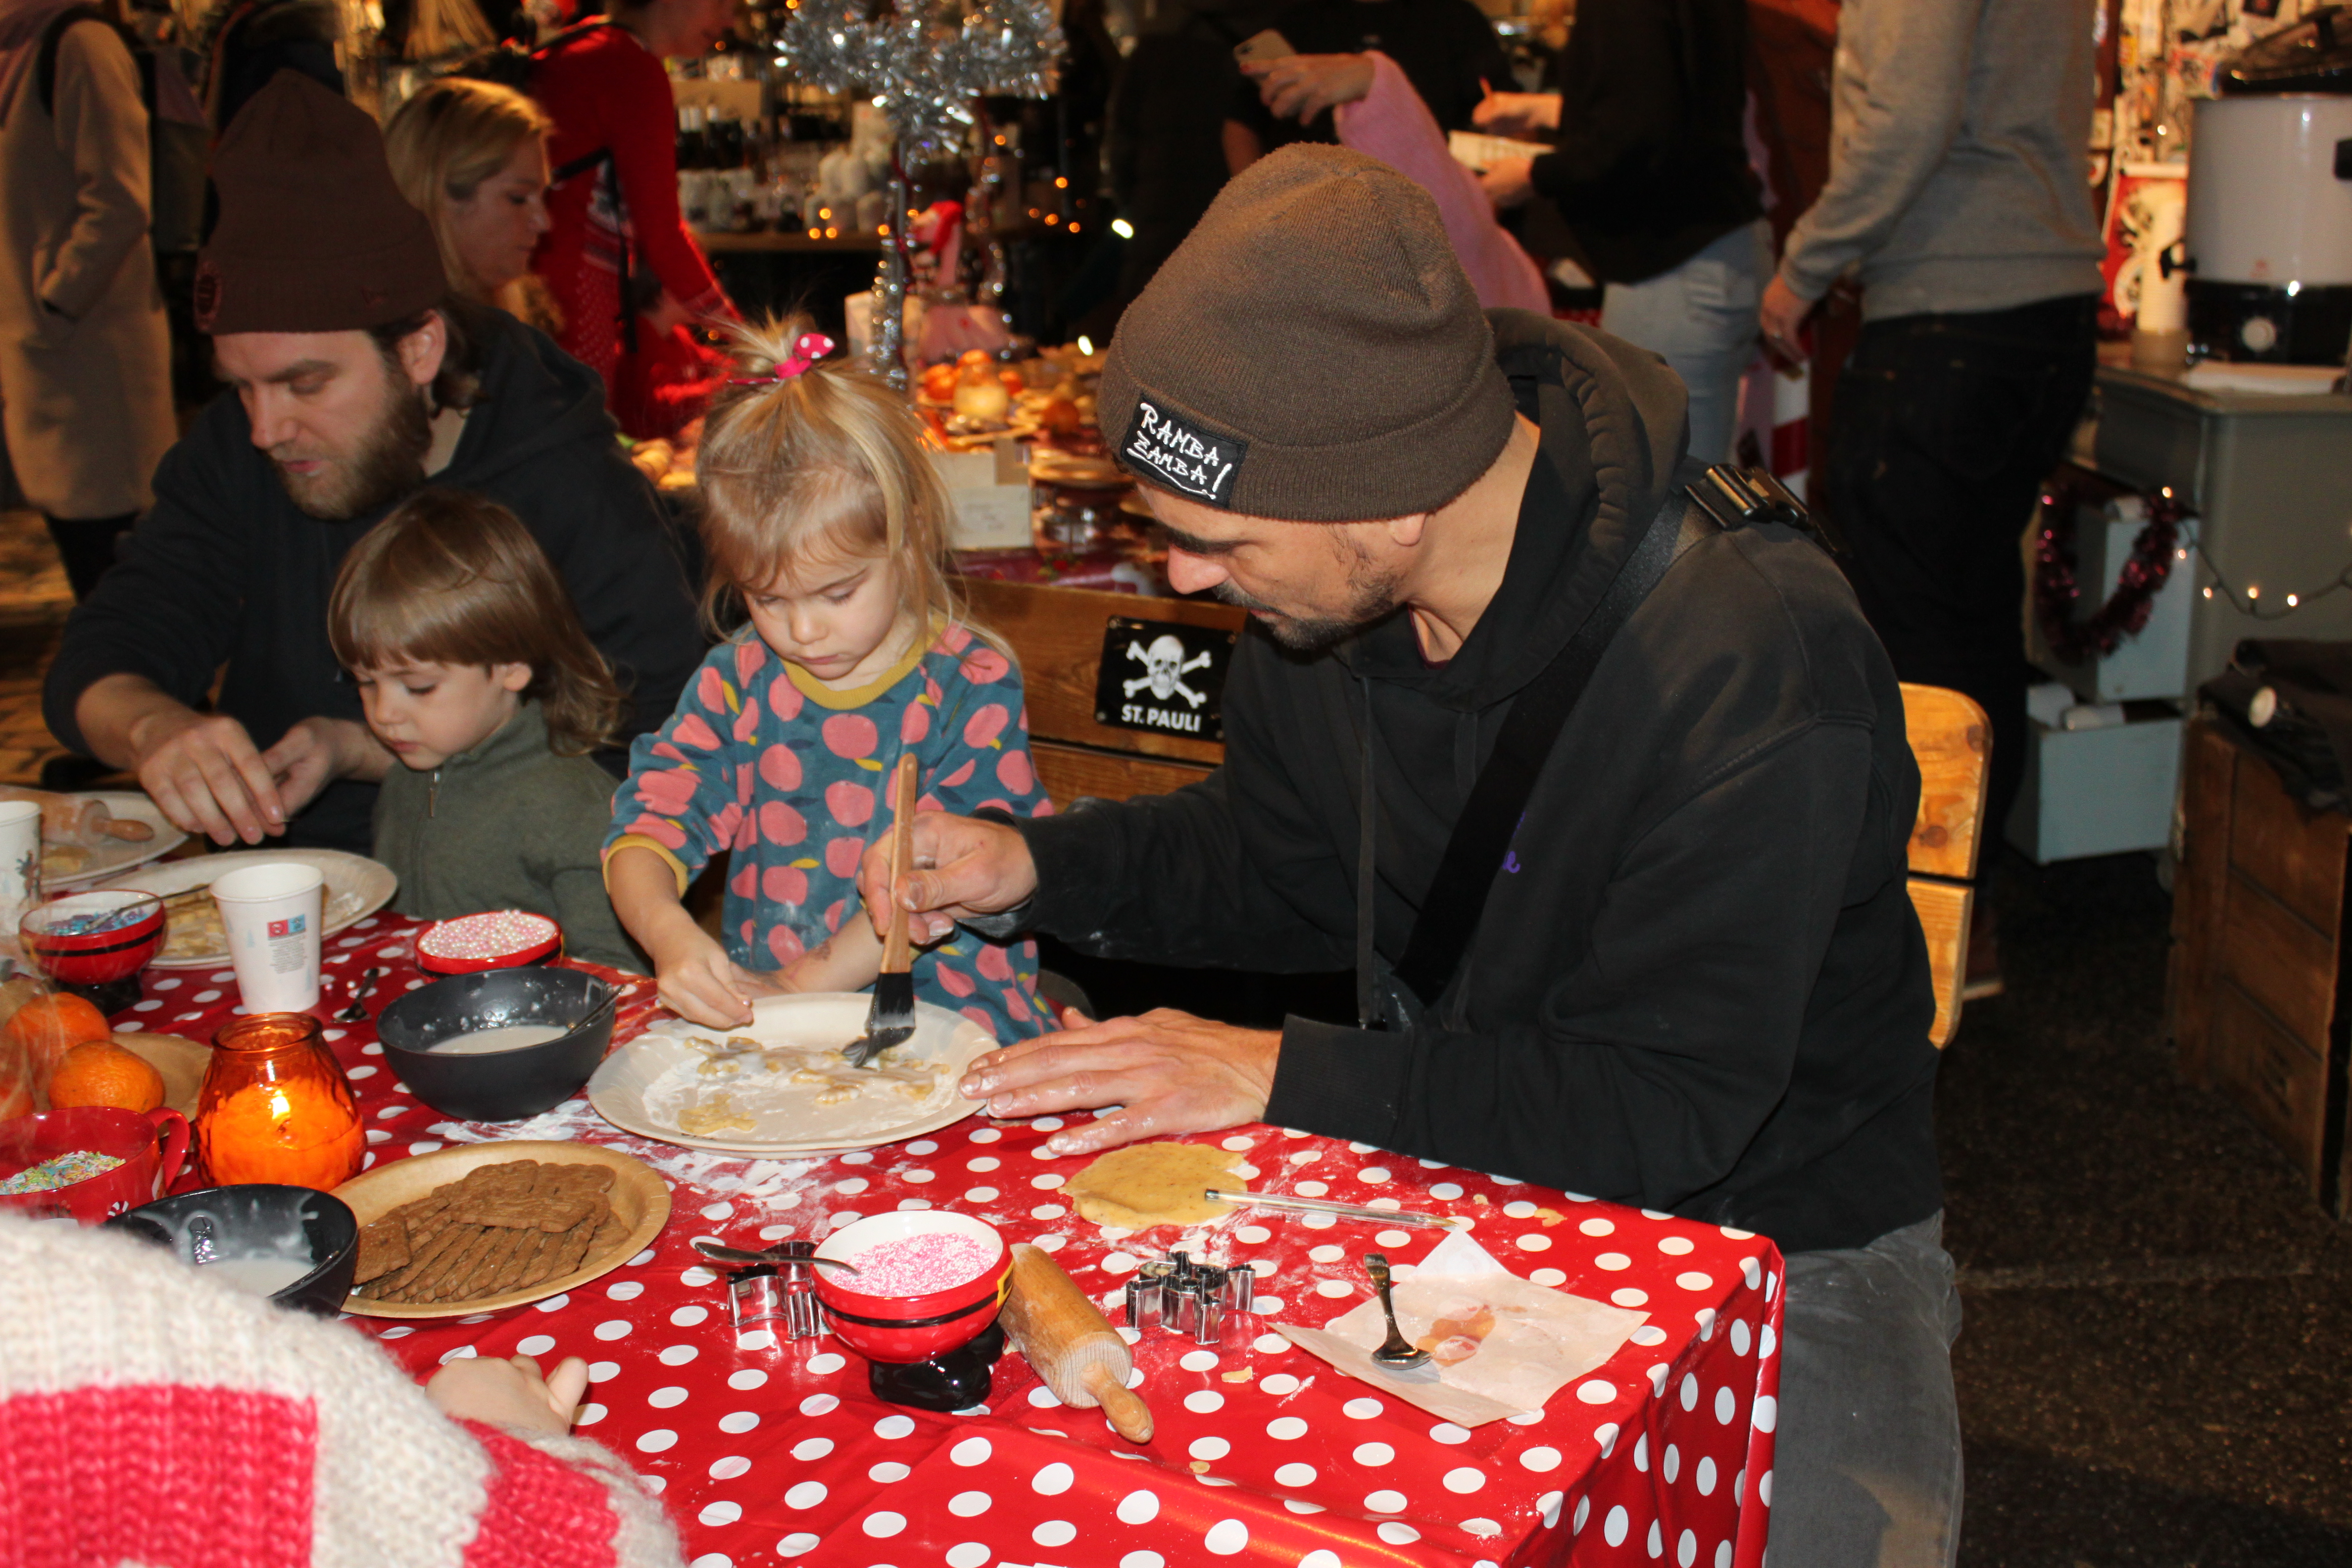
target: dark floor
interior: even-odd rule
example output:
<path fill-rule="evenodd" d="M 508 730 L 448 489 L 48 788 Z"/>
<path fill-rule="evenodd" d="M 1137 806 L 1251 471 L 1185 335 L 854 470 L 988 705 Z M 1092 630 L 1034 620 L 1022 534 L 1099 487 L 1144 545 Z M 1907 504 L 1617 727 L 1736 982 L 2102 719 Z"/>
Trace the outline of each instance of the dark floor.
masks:
<path fill-rule="evenodd" d="M 1948 1242 L 1962 1267 L 1968 1324 L 1955 1353 L 1969 1469 L 1962 1560 L 1967 1568 L 2352 1568 L 2352 1228 L 2328 1220 L 2305 1194 L 2290 1165 L 2226 1100 L 2178 1081 L 2161 1027 L 2168 900 L 2147 855 L 2034 868 L 2012 860 L 1994 880 L 2010 994 L 1969 1007 L 1943 1067 L 1939 1121 L 1948 1191 Z M 0 513 L 0 782 L 26 782 L 47 745 L 37 715 L 37 676 L 67 605 L 37 520 Z"/>

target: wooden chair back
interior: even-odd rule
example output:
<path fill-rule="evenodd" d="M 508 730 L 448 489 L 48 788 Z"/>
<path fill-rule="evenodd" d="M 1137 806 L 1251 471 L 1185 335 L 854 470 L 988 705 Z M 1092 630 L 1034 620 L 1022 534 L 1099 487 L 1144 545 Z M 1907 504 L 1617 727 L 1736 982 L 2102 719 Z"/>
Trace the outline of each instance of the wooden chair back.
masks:
<path fill-rule="evenodd" d="M 1048 795 L 1062 807 L 1081 796 L 1117 799 L 1168 792 L 1205 777 L 1223 758 L 1222 743 L 1114 728 L 1095 720 L 1097 678 L 1107 623 L 1114 615 L 1238 630 L 1246 621 L 1244 611 L 1221 604 L 974 579 L 962 583 L 975 618 L 1004 637 L 1018 656 L 1024 674 L 1034 762 Z M 1989 724 L 1979 705 L 1947 688 L 1902 686 L 1907 735 L 1921 773 L 1920 805 L 1908 846 L 1909 891 L 1927 936 L 1937 1001 L 1931 1038 L 1940 1047 L 1953 1037 L 1959 1016 L 1990 747 Z"/>
<path fill-rule="evenodd" d="M 1948 689 L 1906 683 L 1901 686 L 1908 740 L 1922 779 L 1918 811 L 1908 843 L 1909 891 L 1927 942 L 1937 1005 L 1930 1038 L 1938 1048 L 1948 1044 L 1958 1028 L 1966 973 L 1969 932 L 1985 812 L 1990 747 L 1990 725 L 1981 708 L 1967 696 Z"/>

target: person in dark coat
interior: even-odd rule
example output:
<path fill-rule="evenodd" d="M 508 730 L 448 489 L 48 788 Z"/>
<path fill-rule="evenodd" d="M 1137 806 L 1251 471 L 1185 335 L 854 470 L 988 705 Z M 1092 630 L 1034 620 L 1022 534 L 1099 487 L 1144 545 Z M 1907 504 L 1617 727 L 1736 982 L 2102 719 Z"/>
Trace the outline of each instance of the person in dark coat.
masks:
<path fill-rule="evenodd" d="M 200 262 L 195 301 L 230 391 L 215 400 L 159 467 L 154 505 L 128 539 L 124 560 L 72 616 L 44 689 L 45 717 L 60 742 L 137 775 L 173 822 L 225 844 L 282 835 L 289 844 L 367 850 L 375 786 L 392 758 L 365 731 L 359 699 L 328 646 L 326 600 L 344 552 L 395 504 L 432 481 L 499 500 L 523 520 L 564 579 L 588 632 L 633 700 L 622 742 L 665 719 L 703 649 L 677 552 L 649 485 L 621 455 L 596 375 L 509 316 L 452 296 L 430 225 L 398 195 L 373 120 L 309 78 L 287 70 L 253 100 L 215 159 L 223 217 Z M 217 672 L 217 705 L 203 710 Z"/>

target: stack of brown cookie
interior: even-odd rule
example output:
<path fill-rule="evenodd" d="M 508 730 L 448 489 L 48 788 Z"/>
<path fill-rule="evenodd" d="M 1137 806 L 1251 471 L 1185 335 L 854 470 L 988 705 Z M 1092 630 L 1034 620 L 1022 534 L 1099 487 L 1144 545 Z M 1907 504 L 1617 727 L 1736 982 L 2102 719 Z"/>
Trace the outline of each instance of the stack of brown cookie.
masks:
<path fill-rule="evenodd" d="M 605 1198 L 614 1171 L 603 1164 L 564 1164 L 520 1160 L 478 1168 L 367 1225 L 361 1231 L 356 1295 L 403 1305 L 468 1301 L 528 1288 L 572 1273 L 589 1257 L 620 1241 L 627 1232 Z"/>

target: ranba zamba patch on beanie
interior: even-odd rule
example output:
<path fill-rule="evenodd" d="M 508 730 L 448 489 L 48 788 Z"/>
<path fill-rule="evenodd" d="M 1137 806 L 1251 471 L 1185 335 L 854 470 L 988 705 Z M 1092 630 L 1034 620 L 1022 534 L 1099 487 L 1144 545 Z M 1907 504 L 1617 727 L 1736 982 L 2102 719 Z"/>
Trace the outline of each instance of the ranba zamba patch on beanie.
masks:
<path fill-rule="evenodd" d="M 449 292 L 437 242 L 426 217 L 402 197 L 390 171 L 380 130 L 368 113 L 304 74 L 283 68 L 239 110 L 215 153 L 212 174 L 219 196 L 220 220 L 201 252 L 194 290 L 196 325 L 208 334 L 360 331 L 402 321 L 441 302 Z"/>
<path fill-rule="evenodd" d="M 1199 224 L 1125 313 L 1108 352 L 1098 396 L 1100 423 L 1117 460 L 1150 485 L 1236 513 L 1302 521 L 1370 521 L 1430 511 L 1455 499 L 1491 467 L 1510 437 L 1515 411 L 1507 380 L 1495 362 L 1494 335 L 1428 195 L 1380 160 L 1339 147 L 1296 143 L 1258 161 L 1227 184 Z"/>

